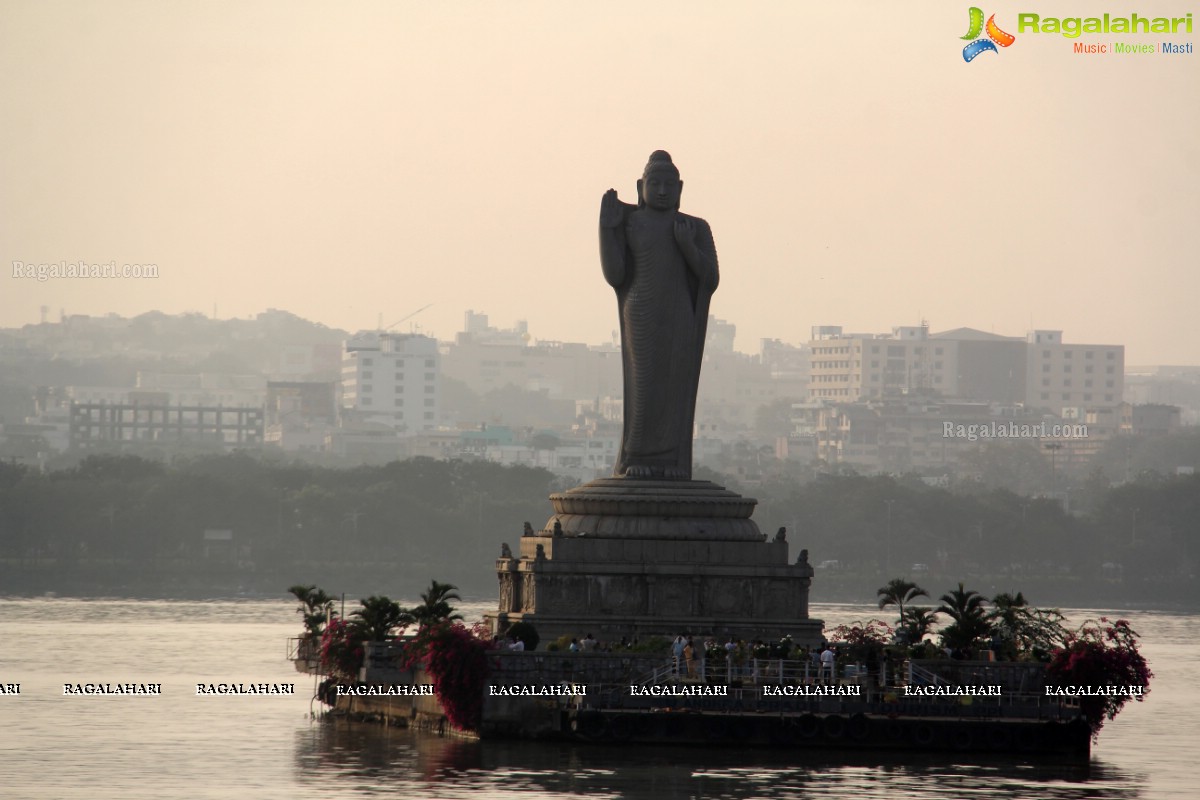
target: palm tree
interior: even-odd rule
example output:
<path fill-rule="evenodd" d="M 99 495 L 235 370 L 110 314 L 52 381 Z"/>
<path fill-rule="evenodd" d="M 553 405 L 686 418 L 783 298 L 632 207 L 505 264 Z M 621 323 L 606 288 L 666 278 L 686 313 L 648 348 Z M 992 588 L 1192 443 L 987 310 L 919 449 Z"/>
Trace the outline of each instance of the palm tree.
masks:
<path fill-rule="evenodd" d="M 1000 632 L 1011 636 L 1019 627 L 1028 603 L 1020 591 L 1015 596 L 1010 593 L 1001 593 L 992 599 L 993 609 L 988 615 L 989 619 Z"/>
<path fill-rule="evenodd" d="M 293 585 L 287 590 L 302 604 L 297 610 L 303 617 L 306 633 L 313 637 L 319 637 L 323 631 L 325 623 L 332 612 L 334 598 L 314 585 Z"/>
<path fill-rule="evenodd" d="M 928 593 L 916 584 L 901 578 L 894 578 L 885 586 L 877 590 L 879 597 L 878 606 L 881 611 L 891 604 L 898 607 L 900 618 L 902 622 L 905 615 L 905 604 L 909 603 L 917 597 L 923 596 L 928 597 Z"/>
<path fill-rule="evenodd" d="M 901 627 L 907 635 L 909 644 L 914 645 L 921 643 L 925 635 L 929 634 L 938 619 L 937 611 L 927 607 L 910 607 L 905 610 L 900 619 Z"/>
<path fill-rule="evenodd" d="M 372 596 L 365 599 L 360 599 L 360 608 L 351 613 L 352 623 L 357 630 L 361 639 L 365 641 L 384 641 L 394 628 L 410 626 L 414 619 L 413 614 L 403 608 L 396 602 L 385 596 Z"/>
<path fill-rule="evenodd" d="M 937 612 L 946 613 L 955 621 L 941 632 L 944 645 L 953 648 L 966 648 L 992 631 L 984 607 L 985 597 L 974 590 L 965 590 L 964 585 L 960 582 L 955 590 L 950 591 L 939 598 L 942 604 L 938 607 Z"/>
<path fill-rule="evenodd" d="M 302 605 L 302 612 L 307 607 L 309 595 L 317 588 L 315 585 L 301 585 L 297 584 L 288 588 L 288 592 L 292 594 Z"/>
<path fill-rule="evenodd" d="M 441 583 L 434 578 L 428 590 L 421 594 L 422 604 L 417 606 L 410 610 L 411 617 L 423 628 L 446 620 L 461 620 L 462 616 L 455 612 L 454 608 L 449 601 L 462 599 L 456 592 L 457 587 L 447 583 Z"/>

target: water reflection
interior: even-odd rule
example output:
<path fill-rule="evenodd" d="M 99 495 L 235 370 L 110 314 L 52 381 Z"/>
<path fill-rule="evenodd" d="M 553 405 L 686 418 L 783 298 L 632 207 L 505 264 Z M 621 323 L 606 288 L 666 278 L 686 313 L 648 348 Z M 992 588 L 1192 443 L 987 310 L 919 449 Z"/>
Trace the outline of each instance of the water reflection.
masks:
<path fill-rule="evenodd" d="M 677 798 L 856 798 L 950 798 L 1074 800 L 1084 798 L 1143 798 L 1148 776 L 1093 758 L 1090 764 L 1024 762 L 984 755 L 965 762 L 949 754 L 880 754 L 857 752 L 708 749 L 665 747 L 578 746 L 569 744 L 514 741 L 470 741 L 338 719 L 326 719 L 296 733 L 297 780 L 327 797 L 368 795 L 497 798 L 535 793 L 540 798 L 575 796 L 669 800 Z"/>
<path fill-rule="evenodd" d="M 21 681 L 23 694 L 0 702 L 0 797 L 104 800 L 260 798 L 264 800 L 338 800 L 367 797 L 412 798 L 600 797 L 605 798 L 875 798 L 1138 798 L 1195 798 L 1193 767 L 1200 728 L 1200 642 L 1194 634 L 1200 615 L 1072 610 L 1073 620 L 1104 615 L 1130 617 L 1145 640 L 1145 652 L 1157 676 L 1146 703 L 1130 703 L 1116 720 L 1105 725 L 1090 767 L 980 760 L 947 764 L 960 756 L 876 757 L 861 753 L 800 752 L 601 747 L 456 740 L 340 720 L 307 721 L 314 680 L 296 673 L 284 658 L 286 638 L 296 635 L 298 620 L 293 601 L 218 602 L 39 599 L 6 599 L 0 619 L 0 681 Z M 164 696 L 134 701 L 113 698 L 69 699 L 62 696 L 62 683 L 92 680 L 163 682 Z M 196 681 L 296 681 L 296 697 L 201 699 L 194 694 Z M 823 606 L 814 612 L 834 624 L 879 615 L 872 606 Z"/>

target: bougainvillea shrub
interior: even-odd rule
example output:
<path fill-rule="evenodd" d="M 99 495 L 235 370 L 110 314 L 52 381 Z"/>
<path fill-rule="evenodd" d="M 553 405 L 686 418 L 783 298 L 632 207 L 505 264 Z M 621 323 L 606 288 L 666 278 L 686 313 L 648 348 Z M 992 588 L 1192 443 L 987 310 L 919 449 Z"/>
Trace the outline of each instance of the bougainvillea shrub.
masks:
<path fill-rule="evenodd" d="M 1140 702 L 1148 692 L 1153 673 L 1138 649 L 1138 635 L 1126 620 L 1109 621 L 1105 616 L 1098 620 L 1087 620 L 1078 630 L 1067 635 L 1065 646 L 1054 651 L 1046 671 L 1046 684 L 1055 687 L 1092 687 L 1101 694 L 1080 696 L 1080 707 L 1095 737 L 1106 720 L 1112 720 L 1131 697 Z M 1109 694 L 1109 687 L 1126 691 Z M 1140 692 L 1127 691 L 1140 687 Z"/>
<path fill-rule="evenodd" d="M 365 651 L 356 627 L 339 617 L 331 620 L 322 634 L 321 643 L 321 663 L 325 673 L 350 680 L 355 680 L 363 661 Z"/>
<path fill-rule="evenodd" d="M 487 652 L 497 646 L 481 624 L 469 628 L 459 622 L 446 621 L 439 624 L 423 627 L 407 651 L 406 668 L 422 668 L 430 675 L 433 687 L 451 725 L 459 730 L 470 731 L 477 730 L 481 720 L 483 697 L 489 671 Z"/>

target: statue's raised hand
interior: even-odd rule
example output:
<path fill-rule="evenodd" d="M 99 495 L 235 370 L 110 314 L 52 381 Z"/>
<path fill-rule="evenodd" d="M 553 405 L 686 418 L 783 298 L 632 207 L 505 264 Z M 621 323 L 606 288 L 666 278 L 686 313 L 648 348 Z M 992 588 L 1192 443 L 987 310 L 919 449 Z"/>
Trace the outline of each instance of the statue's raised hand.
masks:
<path fill-rule="evenodd" d="M 606 228 L 616 228 L 622 223 L 623 217 L 623 210 L 615 189 L 609 189 L 604 195 L 602 199 L 600 214 L 600 226 Z"/>
<path fill-rule="evenodd" d="M 685 254 L 692 254 L 698 251 L 696 241 L 696 226 L 692 220 L 684 218 L 677 218 L 674 223 L 674 237 L 676 242 Z"/>

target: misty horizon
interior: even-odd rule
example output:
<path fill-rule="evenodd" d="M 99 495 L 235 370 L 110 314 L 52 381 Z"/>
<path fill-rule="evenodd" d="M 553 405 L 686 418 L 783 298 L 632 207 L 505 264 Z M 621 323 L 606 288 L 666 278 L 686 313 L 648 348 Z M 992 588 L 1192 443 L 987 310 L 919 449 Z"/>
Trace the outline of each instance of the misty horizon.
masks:
<path fill-rule="evenodd" d="M 60 324 L 74 317 L 84 318 L 133 320 L 143 316 L 158 314 L 169 317 L 199 316 L 214 322 L 240 321 L 253 322 L 261 315 L 279 312 L 293 316 L 298 319 L 350 337 L 360 334 L 377 332 L 423 335 L 443 343 L 452 343 L 457 335 L 468 330 L 463 321 L 448 335 L 425 329 L 419 323 L 409 324 L 402 317 L 403 327 L 396 323 L 347 329 L 329 324 L 321 320 L 304 317 L 286 308 L 267 307 L 245 315 L 223 317 L 211 310 L 207 312 L 196 309 L 177 312 L 168 312 L 155 308 L 126 315 L 111 310 L 92 314 L 61 309 L 52 314 L 47 307 L 45 319 L 8 327 L 0 327 L 0 330 L 17 330 L 41 324 Z M 1025 340 L 1034 329 L 1012 332 L 989 330 L 968 324 L 953 329 L 938 327 L 928 320 L 922 319 L 915 322 L 894 321 L 861 330 L 851 330 L 842 325 L 847 336 L 867 335 L 885 340 L 894 336 L 894 328 L 927 326 L 930 336 L 937 336 L 965 329 L 978 331 L 1015 340 Z M 792 346 L 805 347 L 815 338 L 804 333 L 791 340 L 771 334 L 767 335 L 750 344 L 744 336 L 735 336 L 733 350 L 739 353 L 753 356 L 761 353 L 763 341 L 779 341 Z M 531 346 L 550 343 L 581 343 L 591 347 L 619 347 L 619 332 L 615 329 L 603 340 L 562 339 L 540 336 L 530 327 L 526 343 Z M 511 333 L 529 322 L 527 318 L 517 318 L 508 323 L 493 319 L 486 309 L 464 308 L 459 315 L 474 314 L 487 318 L 490 327 L 501 333 Z M 1072 345 L 1123 345 L 1120 341 L 1084 342 L 1075 340 L 1068 330 L 1049 326 L 1038 330 L 1062 330 L 1064 343 Z M 1172 364 L 1150 361 L 1131 363 L 1127 361 L 1127 369 L 1155 366 L 1198 366 L 1194 364 Z M 715 314 L 711 317 L 736 329 L 741 325 L 737 320 L 723 318 Z M 829 323 L 811 327 L 828 327 Z"/>

